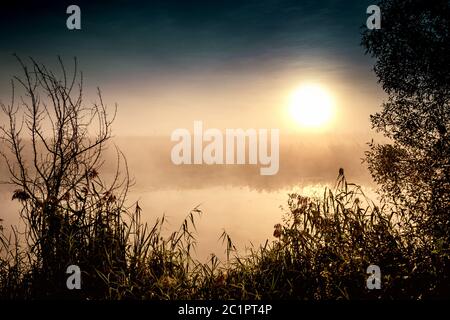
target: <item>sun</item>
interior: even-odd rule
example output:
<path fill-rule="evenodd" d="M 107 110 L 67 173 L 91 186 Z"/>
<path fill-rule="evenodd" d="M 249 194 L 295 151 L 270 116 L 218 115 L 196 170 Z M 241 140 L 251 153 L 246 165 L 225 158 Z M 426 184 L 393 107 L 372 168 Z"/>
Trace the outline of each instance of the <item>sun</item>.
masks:
<path fill-rule="evenodd" d="M 290 97 L 289 107 L 290 117 L 298 123 L 301 127 L 308 128 L 320 128 L 325 126 L 331 120 L 333 113 L 333 102 L 331 97 L 325 89 L 318 85 L 310 84 L 308 85 L 304 85 L 295 90 Z"/>

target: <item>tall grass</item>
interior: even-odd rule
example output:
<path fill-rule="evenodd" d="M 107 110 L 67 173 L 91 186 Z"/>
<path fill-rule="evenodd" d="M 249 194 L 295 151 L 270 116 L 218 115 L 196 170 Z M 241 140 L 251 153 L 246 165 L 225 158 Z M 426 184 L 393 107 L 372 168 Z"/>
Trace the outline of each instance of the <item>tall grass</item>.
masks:
<path fill-rule="evenodd" d="M 363 299 L 398 298 L 415 299 L 448 296 L 448 274 L 442 273 L 449 257 L 443 251 L 415 235 L 405 216 L 389 207 L 376 205 L 366 197 L 360 187 L 346 181 L 342 170 L 333 189 L 325 189 L 322 198 L 310 198 L 297 194 L 290 194 L 280 223 L 274 226 L 273 238 L 260 246 L 250 248 L 246 254 L 238 255 L 230 234 L 224 231 L 221 237 L 226 255 L 226 261 L 221 261 L 213 254 L 207 262 L 199 262 L 193 253 L 196 243 L 196 220 L 203 212 L 195 207 L 183 221 L 179 229 L 163 237 L 164 215 L 151 224 L 141 222 L 142 209 L 137 202 L 132 208 L 124 208 L 123 201 L 106 192 L 98 194 L 90 199 L 77 199 L 89 208 L 77 217 L 66 214 L 63 203 L 54 214 L 60 218 L 57 236 L 38 232 L 35 244 L 52 242 L 51 258 L 42 263 L 44 251 L 28 245 L 21 246 L 17 229 L 10 232 L 0 228 L 0 298 L 5 299 L 28 298 L 125 299 Z M 67 265 L 79 265 L 82 271 L 82 290 L 68 290 L 65 285 Z M 380 266 L 382 273 L 382 289 L 369 291 L 366 286 L 366 268 L 372 264 Z"/>

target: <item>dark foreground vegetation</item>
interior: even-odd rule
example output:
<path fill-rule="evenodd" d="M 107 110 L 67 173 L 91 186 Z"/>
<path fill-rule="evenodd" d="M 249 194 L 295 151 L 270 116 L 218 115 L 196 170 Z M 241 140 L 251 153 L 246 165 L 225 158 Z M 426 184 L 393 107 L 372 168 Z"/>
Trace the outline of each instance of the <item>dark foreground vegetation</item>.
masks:
<path fill-rule="evenodd" d="M 386 1 L 380 3 L 383 14 L 382 30 L 365 31 L 362 44 L 376 60 L 375 71 L 388 96 L 381 112 L 372 116 L 373 128 L 390 139 L 391 143 L 380 145 L 372 142 L 365 160 L 371 173 L 380 187 L 381 203 L 375 204 L 366 198 L 359 187 L 346 181 L 341 169 L 334 189 L 325 190 L 322 198 L 314 199 L 291 193 L 281 223 L 275 226 L 272 239 L 244 256 L 238 256 L 228 233 L 222 236 L 228 258 L 223 262 L 213 255 L 207 263 L 196 261 L 192 254 L 196 243 L 195 222 L 201 211 L 196 207 L 178 229 L 169 236 L 162 236 L 163 216 L 153 224 L 142 224 L 140 205 L 126 206 L 127 193 L 130 183 L 125 158 L 117 151 L 117 173 L 112 177 L 102 178 L 102 153 L 109 143 L 115 112 L 108 111 L 99 91 L 98 103 L 88 107 L 83 102 L 82 80 L 75 65 L 73 72 L 67 72 L 62 62 L 58 75 L 33 60 L 24 63 L 19 59 L 24 73 L 13 81 L 13 101 L 0 105 L 7 120 L 1 127 L 1 153 L 14 189 L 12 199 L 21 203 L 20 215 L 26 228 L 23 233 L 5 226 L 0 228 L 0 299 L 64 298 L 87 299 L 420 299 L 450 298 L 450 166 L 449 162 L 450 98 L 450 10 L 448 1 Z M 68 265 L 80 266 L 82 282 L 80 290 L 67 290 Z M 366 269 L 371 264 L 381 268 L 381 289 L 368 290 Z"/>

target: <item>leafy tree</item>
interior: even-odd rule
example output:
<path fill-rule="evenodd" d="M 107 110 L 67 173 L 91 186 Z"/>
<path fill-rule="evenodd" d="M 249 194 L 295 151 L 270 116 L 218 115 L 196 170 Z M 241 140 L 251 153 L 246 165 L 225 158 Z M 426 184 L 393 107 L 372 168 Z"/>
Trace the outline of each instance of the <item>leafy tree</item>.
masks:
<path fill-rule="evenodd" d="M 381 187 L 381 192 L 386 200 L 394 207 L 402 224 L 402 232 L 405 240 L 409 239 L 409 244 L 406 248 L 413 268 L 408 271 L 414 285 L 422 293 L 417 297 L 450 296 L 450 145 L 449 141 L 450 127 L 450 3 L 446 0 L 427 1 L 423 0 L 381 0 L 379 4 L 382 15 L 382 25 L 380 30 L 366 30 L 363 35 L 362 45 L 376 60 L 374 71 L 388 96 L 380 111 L 371 117 L 372 127 L 389 139 L 390 143 L 378 144 L 372 142 L 366 157 L 369 169 L 374 179 Z"/>
<path fill-rule="evenodd" d="M 380 183 L 384 196 L 410 216 L 414 232 L 423 232 L 437 243 L 450 244 L 450 216 L 449 212 L 450 196 L 450 146 L 449 142 L 450 126 L 450 3 L 446 0 L 431 1 L 419 0 L 384 0 L 379 3 L 382 15 L 382 25 L 380 30 L 368 30 L 364 32 L 362 44 L 376 60 L 374 71 L 388 96 L 381 111 L 370 117 L 373 127 L 391 140 L 388 144 L 372 144 L 367 156 L 369 168 L 376 182 Z"/>

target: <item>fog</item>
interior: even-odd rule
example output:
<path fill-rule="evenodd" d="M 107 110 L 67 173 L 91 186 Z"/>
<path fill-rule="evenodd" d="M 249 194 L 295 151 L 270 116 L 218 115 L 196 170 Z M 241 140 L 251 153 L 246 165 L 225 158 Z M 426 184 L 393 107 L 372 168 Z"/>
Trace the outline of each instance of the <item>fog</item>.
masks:
<path fill-rule="evenodd" d="M 171 148 L 177 143 L 170 141 L 170 137 L 153 137 L 119 138 L 114 139 L 115 143 L 126 156 L 131 174 L 136 177 L 136 185 L 138 189 L 154 190 L 167 189 L 192 189 L 207 188 L 219 186 L 244 187 L 258 191 L 268 191 L 272 192 L 305 183 L 324 182 L 332 181 L 336 178 L 339 168 L 344 168 L 349 178 L 365 184 L 370 182 L 370 177 L 362 161 L 369 140 L 350 138 L 345 136 L 337 137 L 329 136 L 318 139 L 305 139 L 293 136 L 280 136 L 280 168 L 278 174 L 271 176 L 263 176 L 259 174 L 259 165 L 175 165 L 171 162 L 170 155 Z M 109 157 L 113 156 L 115 150 L 110 148 Z"/>
<path fill-rule="evenodd" d="M 333 187 L 340 168 L 344 168 L 348 180 L 361 185 L 370 193 L 374 187 L 369 174 L 361 160 L 367 147 L 365 143 L 367 138 L 362 136 L 359 140 L 342 136 L 303 137 L 290 135 L 280 137 L 280 168 L 278 174 L 271 176 L 260 176 L 258 165 L 173 165 L 170 159 L 170 151 L 175 142 L 171 142 L 169 136 L 137 137 L 115 137 L 112 141 L 125 155 L 131 177 L 135 182 L 128 195 L 128 204 L 132 205 L 138 201 L 143 210 L 143 219 L 150 223 L 164 214 L 168 221 L 165 229 L 167 233 L 177 229 L 186 215 L 197 206 L 203 211 L 202 217 L 197 221 L 198 231 L 198 243 L 197 256 L 204 261 L 212 252 L 224 258 L 224 248 L 218 240 L 224 229 L 230 234 L 239 251 L 243 252 L 246 246 L 263 244 L 266 239 L 272 240 L 273 225 L 281 221 L 283 210 L 279 207 L 286 205 L 288 192 L 299 192 L 309 196 L 320 196 L 326 186 Z M 4 226 L 18 223 L 19 202 L 11 200 L 13 186 L 1 185 L 0 190 L 1 211 L 0 218 L 5 219 Z M 100 171 L 101 175 L 108 177 L 114 172 L 116 157 L 116 149 L 111 144 L 104 155 L 106 162 Z M 0 172 L 2 180 L 7 179 L 7 173 L 3 164 Z"/>

